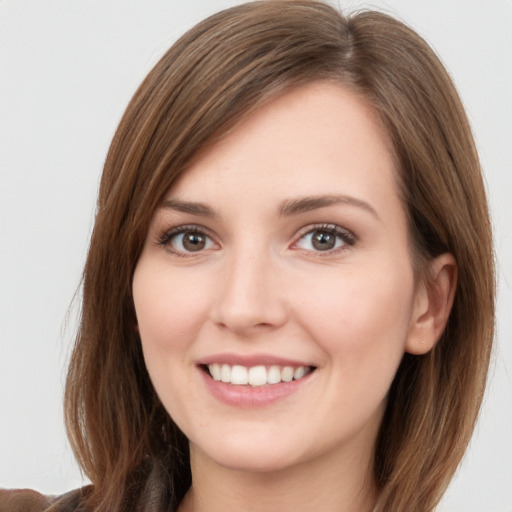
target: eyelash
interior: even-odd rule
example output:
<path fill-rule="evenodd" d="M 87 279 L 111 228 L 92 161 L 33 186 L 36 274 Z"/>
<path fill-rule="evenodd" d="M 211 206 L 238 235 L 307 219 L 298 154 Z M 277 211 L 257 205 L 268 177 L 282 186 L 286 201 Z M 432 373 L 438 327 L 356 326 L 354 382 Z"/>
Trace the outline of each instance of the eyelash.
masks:
<path fill-rule="evenodd" d="M 180 234 L 189 233 L 195 234 L 206 238 L 212 240 L 212 236 L 205 229 L 198 225 L 190 224 L 192 225 L 181 225 L 171 229 L 163 233 L 158 237 L 157 242 L 158 245 L 165 247 L 174 255 L 178 257 L 189 257 L 194 255 L 194 252 L 179 251 L 172 248 L 171 243 L 174 238 Z"/>
<path fill-rule="evenodd" d="M 296 248 L 297 244 L 307 236 L 316 232 L 322 232 L 333 235 L 342 240 L 343 244 L 341 247 L 330 249 L 324 251 L 303 249 L 305 251 L 320 256 L 327 256 L 345 250 L 349 247 L 353 247 L 357 242 L 357 237 L 350 231 L 334 224 L 314 224 L 303 229 L 290 248 L 297 250 L 301 248 Z M 186 233 L 191 233 L 213 240 L 213 238 L 208 231 L 198 225 L 192 224 L 178 226 L 162 233 L 157 240 L 157 244 L 166 248 L 174 255 L 178 257 L 189 257 L 194 256 L 194 252 L 179 251 L 172 248 L 171 243 L 176 236 Z"/>
<path fill-rule="evenodd" d="M 339 247 L 323 251 L 317 250 L 316 251 L 304 249 L 307 252 L 315 254 L 317 256 L 328 256 L 337 253 L 337 252 L 347 250 L 347 248 L 355 246 L 357 242 L 357 238 L 351 231 L 334 224 L 315 224 L 304 228 L 296 240 L 293 244 L 292 248 L 295 246 L 308 235 L 311 235 L 316 232 L 321 232 L 333 235 L 341 240 L 344 243 Z"/>

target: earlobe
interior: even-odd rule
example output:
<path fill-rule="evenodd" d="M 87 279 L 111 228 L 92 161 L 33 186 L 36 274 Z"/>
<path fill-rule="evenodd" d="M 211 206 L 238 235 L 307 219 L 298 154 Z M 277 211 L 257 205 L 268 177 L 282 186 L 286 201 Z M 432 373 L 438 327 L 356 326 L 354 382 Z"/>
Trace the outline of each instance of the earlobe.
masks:
<path fill-rule="evenodd" d="M 453 255 L 445 253 L 432 260 L 429 264 L 429 268 L 425 277 L 419 284 L 416 292 L 414 310 L 411 319 L 411 327 L 406 346 L 406 352 L 417 355 L 425 354 L 433 348 L 441 336 L 447 323 L 453 304 L 457 282 L 457 265 Z"/>

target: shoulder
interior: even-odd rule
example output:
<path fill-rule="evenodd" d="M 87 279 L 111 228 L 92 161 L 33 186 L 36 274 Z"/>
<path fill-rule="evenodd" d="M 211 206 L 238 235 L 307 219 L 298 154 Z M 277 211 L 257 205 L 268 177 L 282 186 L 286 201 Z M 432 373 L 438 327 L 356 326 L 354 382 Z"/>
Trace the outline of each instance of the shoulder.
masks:
<path fill-rule="evenodd" d="M 0 489 L 0 512 L 77 512 L 80 510 L 84 510 L 81 506 L 84 499 L 90 491 L 90 485 L 83 488 L 71 491 L 59 496 L 54 496 L 44 495 L 36 491 L 29 489 L 22 489 L 8 490 Z"/>

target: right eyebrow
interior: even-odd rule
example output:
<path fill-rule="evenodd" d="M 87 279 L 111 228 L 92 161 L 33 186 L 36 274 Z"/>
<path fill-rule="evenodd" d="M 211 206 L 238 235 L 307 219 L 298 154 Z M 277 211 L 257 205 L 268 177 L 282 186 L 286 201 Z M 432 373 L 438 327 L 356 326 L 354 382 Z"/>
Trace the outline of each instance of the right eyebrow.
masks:
<path fill-rule="evenodd" d="M 318 196 L 310 196 L 287 200 L 283 202 L 279 210 L 280 216 L 288 216 L 295 215 L 333 205 L 338 204 L 345 204 L 357 207 L 373 215 L 377 219 L 381 219 L 380 218 L 376 210 L 368 203 L 360 199 L 351 196 L 343 195 L 320 195 Z"/>
<path fill-rule="evenodd" d="M 169 199 L 164 201 L 161 207 L 167 209 L 172 209 L 180 212 L 187 213 L 200 216 L 209 217 L 215 217 L 217 216 L 213 210 L 208 206 L 202 203 L 194 202 L 183 201 L 175 199 Z"/>

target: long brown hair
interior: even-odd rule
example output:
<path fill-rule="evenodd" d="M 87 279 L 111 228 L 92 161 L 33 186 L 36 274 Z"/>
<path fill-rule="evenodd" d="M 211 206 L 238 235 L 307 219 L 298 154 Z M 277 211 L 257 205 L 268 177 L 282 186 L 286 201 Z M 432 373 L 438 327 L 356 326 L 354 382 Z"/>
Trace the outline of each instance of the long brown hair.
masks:
<path fill-rule="evenodd" d="M 129 104 L 112 141 L 101 180 L 96 220 L 83 277 L 83 302 L 81 322 L 68 373 L 65 400 L 66 428 L 79 463 L 93 484 L 88 503 L 102 511 L 134 510 L 134 502 L 149 500 L 163 510 L 176 508 L 191 482 L 187 440 L 174 424 L 154 392 L 143 359 L 131 294 L 132 277 L 153 212 L 178 175 L 186 170 L 192 159 L 233 128 L 245 116 L 280 92 L 316 80 L 329 80 L 362 93 L 379 113 L 393 142 L 404 203 L 408 212 L 415 264 L 421 273 L 429 259 L 447 251 L 455 257 L 460 275 L 455 301 L 445 332 L 435 348 L 424 356 L 405 355 L 391 388 L 387 409 L 376 444 L 374 471 L 379 490 L 375 512 L 430 511 L 435 507 L 460 461 L 472 434 L 484 390 L 494 328 L 494 271 L 490 221 L 478 158 L 465 112 L 446 70 L 423 39 L 402 23 L 380 12 L 364 11 L 345 16 L 323 3 L 308 0 L 288 1 L 271 0 L 240 5 L 211 16 L 180 37 L 148 75 Z"/>

